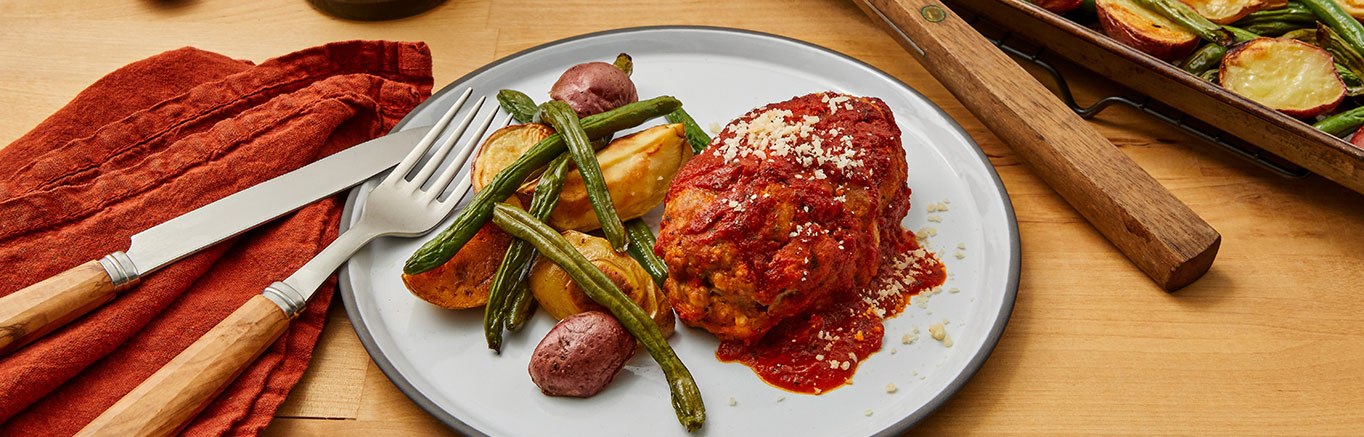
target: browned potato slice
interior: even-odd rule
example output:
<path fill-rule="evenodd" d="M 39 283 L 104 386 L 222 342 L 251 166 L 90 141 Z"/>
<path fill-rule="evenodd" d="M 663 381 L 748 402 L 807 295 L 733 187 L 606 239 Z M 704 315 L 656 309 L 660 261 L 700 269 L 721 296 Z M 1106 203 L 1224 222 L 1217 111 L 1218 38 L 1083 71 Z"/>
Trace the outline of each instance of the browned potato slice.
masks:
<path fill-rule="evenodd" d="M 1251 13 L 1268 8 L 1268 3 L 1264 0 L 1180 0 L 1192 8 L 1201 15 L 1214 23 L 1223 24 L 1230 24 L 1242 18 Z"/>
<path fill-rule="evenodd" d="M 448 261 L 435 269 L 415 275 L 402 274 L 402 279 L 405 285 L 412 294 L 425 301 L 434 305 L 450 309 L 463 309 L 486 305 L 492 277 L 506 254 L 512 237 L 490 222 L 483 226 L 465 246 Z"/>
<path fill-rule="evenodd" d="M 492 133 L 480 147 L 475 157 L 472 170 L 470 174 L 472 186 L 475 191 L 479 191 L 490 182 L 498 172 L 522 156 L 524 152 L 542 140 L 556 132 L 551 128 L 543 124 L 533 123 L 507 126 Z"/>
<path fill-rule="evenodd" d="M 617 139 L 597 152 L 597 157 L 618 215 L 623 221 L 641 216 L 661 203 L 674 175 L 694 154 L 686 141 L 683 124 L 657 126 Z M 586 192 L 586 188 L 580 175 L 575 169 L 566 177 L 560 200 L 547 222 L 556 229 L 589 231 L 600 227 Z M 522 204 L 529 205 L 534 188 L 532 183 L 522 186 L 518 193 Z"/>
<path fill-rule="evenodd" d="M 1096 5 L 1101 25 L 1107 34 L 1114 39 L 1138 50 L 1167 61 L 1183 58 L 1196 48 L 1199 40 L 1197 36 L 1180 25 L 1144 8 L 1131 0 L 1096 0 Z"/>
<path fill-rule="evenodd" d="M 1245 97 L 1294 117 L 1301 118 L 1309 117 L 1330 111 L 1340 104 L 1346 94 L 1346 88 L 1335 70 L 1331 55 L 1322 49 L 1291 39 L 1259 38 L 1243 44 L 1230 51 L 1224 58 L 1220 71 L 1220 79 L 1222 86 Z"/>
<path fill-rule="evenodd" d="M 647 272 L 630 256 L 615 252 L 605 239 L 570 230 L 563 232 L 563 236 L 586 258 L 596 266 L 627 296 L 637 303 L 659 326 L 665 336 L 671 335 L 674 329 L 674 317 L 671 304 L 666 294 L 660 290 Z M 608 311 L 585 294 L 559 266 L 542 256 L 537 258 L 530 273 L 529 288 L 542 308 L 559 320 L 584 311 Z"/>

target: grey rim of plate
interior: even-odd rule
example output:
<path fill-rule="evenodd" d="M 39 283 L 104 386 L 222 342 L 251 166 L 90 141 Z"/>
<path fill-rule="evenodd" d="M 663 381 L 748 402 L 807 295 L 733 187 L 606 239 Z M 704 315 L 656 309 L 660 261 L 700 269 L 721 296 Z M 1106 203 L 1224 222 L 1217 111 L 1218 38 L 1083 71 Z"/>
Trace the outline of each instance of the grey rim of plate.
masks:
<path fill-rule="evenodd" d="M 930 104 L 938 114 L 951 122 L 950 126 L 969 142 L 991 177 L 1003 200 L 1011 248 L 1009 272 L 1000 311 L 982 347 L 967 364 L 961 373 L 929 402 L 893 425 L 875 434 L 879 436 L 895 435 L 910 428 L 938 408 L 965 385 L 983 365 L 997 344 L 1009 319 L 1016 298 L 1021 268 L 1020 240 L 1016 219 L 1010 198 L 997 172 L 971 136 L 937 105 Z M 712 26 L 643 26 L 617 29 L 584 34 L 554 41 L 523 50 L 483 66 L 450 83 L 415 108 L 391 130 L 399 131 L 418 113 L 439 96 L 459 90 L 466 81 L 493 67 L 540 50 L 577 40 L 610 35 L 663 30 L 692 30 L 730 33 L 774 39 L 797 44 L 841 58 L 868 69 L 911 94 L 929 102 L 921 93 L 894 77 L 858 59 L 818 45 L 800 40 L 758 31 Z M 437 405 L 399 373 L 387 356 L 377 353 L 378 347 L 356 306 L 355 292 L 350 280 L 348 261 L 338 272 L 340 292 L 347 315 L 360 341 L 373 361 L 398 389 L 420 407 L 443 423 L 463 434 L 481 436 L 486 434 L 466 424 Z M 340 231 L 344 232 L 348 227 L 361 188 L 358 186 L 350 191 L 343 209 Z"/>

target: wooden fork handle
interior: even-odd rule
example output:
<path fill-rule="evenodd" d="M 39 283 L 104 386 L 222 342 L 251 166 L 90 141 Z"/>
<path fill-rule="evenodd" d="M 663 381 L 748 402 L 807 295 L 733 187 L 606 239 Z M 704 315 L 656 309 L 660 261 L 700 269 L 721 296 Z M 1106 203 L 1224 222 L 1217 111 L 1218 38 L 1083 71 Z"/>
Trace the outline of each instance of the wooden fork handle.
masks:
<path fill-rule="evenodd" d="M 937 0 L 855 0 L 872 19 L 888 27 L 892 35 L 965 105 L 980 121 L 1005 142 L 1034 169 L 1036 173 L 1158 285 L 1172 292 L 1198 279 L 1209 269 L 1220 244 L 1220 234 L 1060 101 L 1049 90 Z"/>
<path fill-rule="evenodd" d="M 257 357 L 287 329 L 289 319 L 278 305 L 262 295 L 256 295 L 90 423 L 77 434 L 83 436 L 124 435 L 158 436 L 175 434 L 202 410 Z"/>
<path fill-rule="evenodd" d="M 0 298 L 0 358 L 114 298 L 117 290 L 108 274 L 98 261 L 91 261 Z"/>

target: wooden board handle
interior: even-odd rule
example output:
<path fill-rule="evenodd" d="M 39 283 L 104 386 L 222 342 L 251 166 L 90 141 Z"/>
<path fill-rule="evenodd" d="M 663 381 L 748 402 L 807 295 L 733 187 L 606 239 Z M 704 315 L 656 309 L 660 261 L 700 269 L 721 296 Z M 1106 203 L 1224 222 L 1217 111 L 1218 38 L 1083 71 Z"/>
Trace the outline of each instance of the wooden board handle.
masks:
<path fill-rule="evenodd" d="M 175 434 L 205 407 L 252 362 L 285 331 L 289 320 L 277 305 L 262 295 L 257 294 L 198 340 L 109 408 L 77 434 L 83 436 L 125 435 L 158 436 Z"/>
<path fill-rule="evenodd" d="M 937 0 L 855 0 L 872 19 L 888 27 L 894 37 L 969 110 L 1032 167 L 1034 171 L 1136 265 L 1166 291 L 1174 291 L 1198 279 L 1209 269 L 1220 244 L 1220 234 L 1060 101 L 1048 89 Z"/>
<path fill-rule="evenodd" d="M 13 293 L 0 298 L 0 358 L 114 298 L 117 292 L 108 274 L 97 260 L 73 268 Z"/>

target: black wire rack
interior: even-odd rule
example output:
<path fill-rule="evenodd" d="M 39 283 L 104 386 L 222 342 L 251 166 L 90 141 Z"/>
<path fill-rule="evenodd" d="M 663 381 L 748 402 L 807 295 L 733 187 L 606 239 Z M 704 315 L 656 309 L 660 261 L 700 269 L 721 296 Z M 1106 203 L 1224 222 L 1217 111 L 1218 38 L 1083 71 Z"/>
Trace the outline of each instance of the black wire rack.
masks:
<path fill-rule="evenodd" d="M 1133 98 L 1115 95 L 1106 96 L 1087 106 L 1081 106 L 1076 100 L 1063 74 L 1044 57 L 1051 58 L 1046 48 L 1014 33 L 1006 27 L 975 14 L 967 8 L 952 8 L 960 16 L 1005 53 L 1036 66 L 1047 73 L 1056 83 L 1060 99 L 1083 119 L 1091 119 L 1115 104 L 1129 106 L 1204 140 L 1254 164 L 1281 176 L 1289 178 L 1300 178 L 1310 175 L 1309 171 L 1269 152 L 1166 105 L 1148 96 Z"/>

